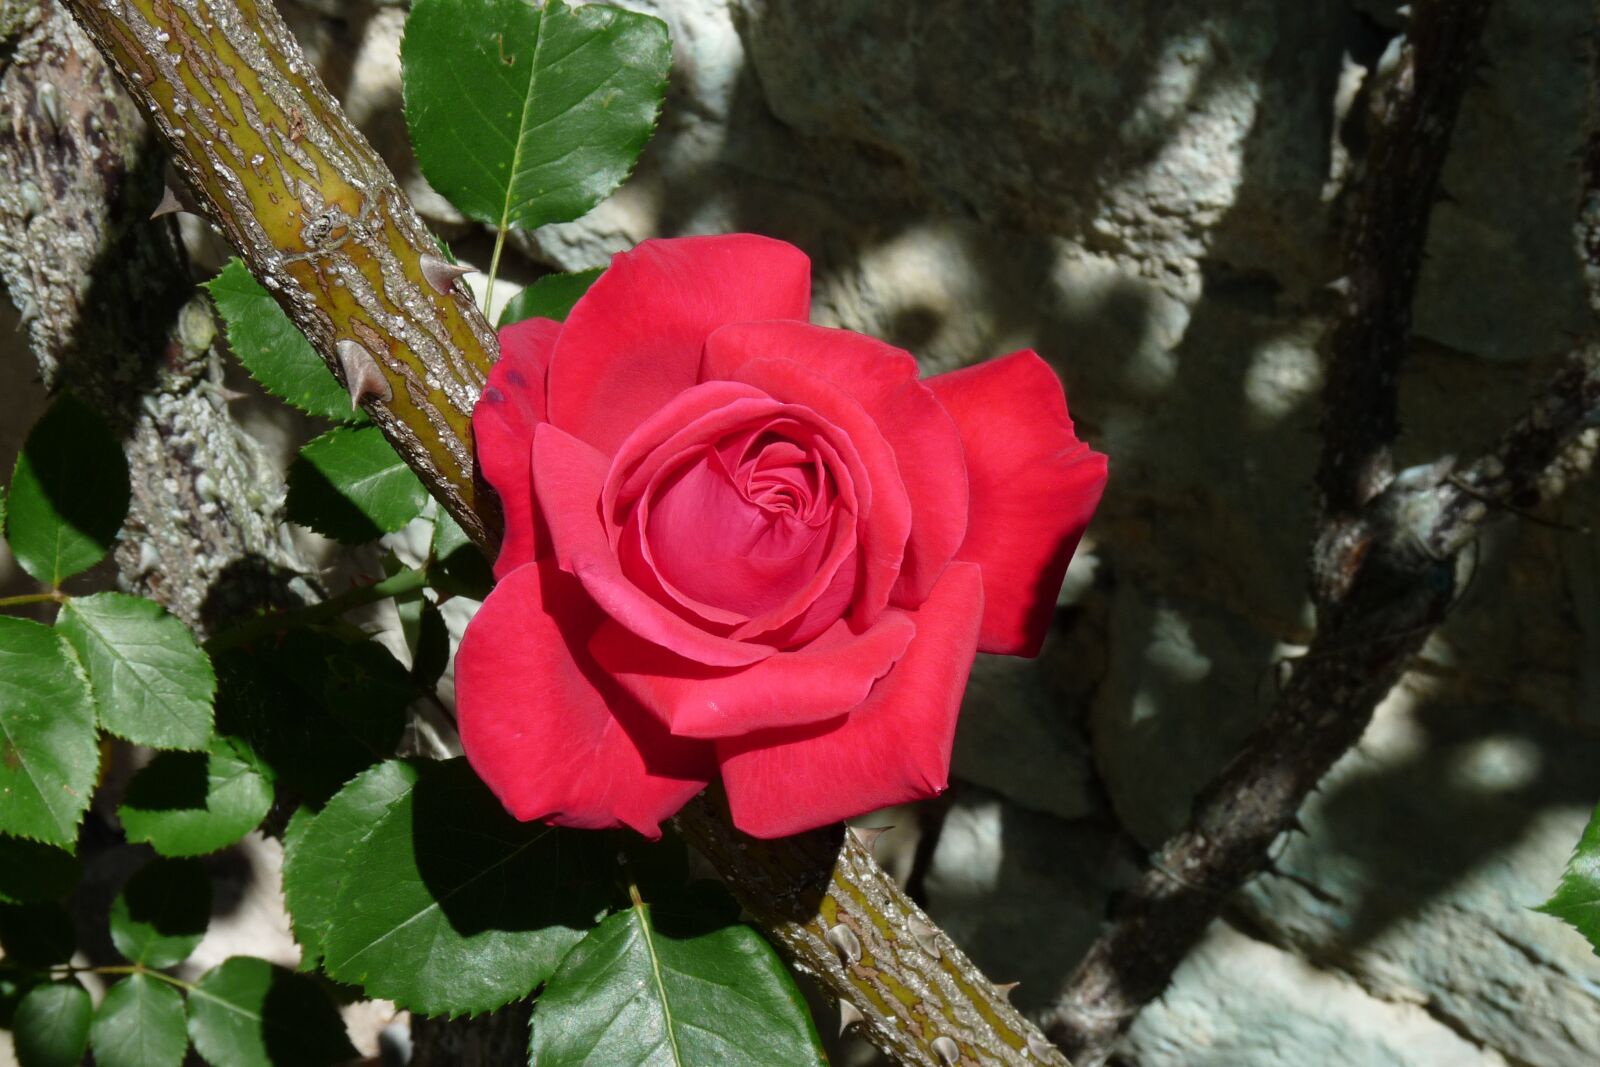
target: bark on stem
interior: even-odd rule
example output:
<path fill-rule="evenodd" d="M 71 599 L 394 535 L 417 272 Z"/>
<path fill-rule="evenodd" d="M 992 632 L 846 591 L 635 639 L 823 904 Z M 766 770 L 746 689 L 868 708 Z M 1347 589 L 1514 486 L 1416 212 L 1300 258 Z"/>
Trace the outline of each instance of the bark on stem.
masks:
<path fill-rule="evenodd" d="M 497 351 L 492 330 L 464 291 L 435 292 L 423 278 L 418 259 L 438 249 L 393 176 L 329 94 L 269 2 L 262 0 L 64 0 L 152 119 L 201 204 L 342 381 L 340 342 L 356 342 L 369 352 L 391 386 L 394 399 L 364 404 L 390 441 L 476 542 L 492 551 L 499 528 L 492 494 L 474 482 L 469 415 Z M 724 811 L 702 799 L 685 810 L 681 825 L 795 966 L 815 975 L 832 996 L 851 1001 L 866 1019 L 865 1034 L 899 1062 L 916 1066 L 1062 1064 L 1066 1061 L 926 919 L 860 846 L 838 830 L 785 842 L 754 842 L 733 831 Z M 846 966 L 826 932 L 842 925 L 854 931 L 861 955 Z"/>
<path fill-rule="evenodd" d="M 124 587 L 156 600 L 202 633 L 222 619 L 266 603 L 285 603 L 285 586 L 306 569 L 287 546 L 277 512 L 282 490 L 261 451 L 230 417 L 220 385 L 221 365 L 209 303 L 196 294 L 170 220 L 148 220 L 162 193 L 161 159 L 139 112 L 119 86 L 96 49 L 56 0 L 0 0 L 0 44 L 10 61 L 0 61 L 0 279 L 22 313 L 29 343 L 47 389 L 68 387 L 97 406 L 125 437 L 134 499 L 115 554 Z"/>
<path fill-rule="evenodd" d="M 377 365 L 393 399 L 367 398 L 363 404 L 385 435 L 472 538 L 487 548 L 497 539 L 498 519 L 492 496 L 475 483 L 470 435 L 470 412 L 498 350 L 493 331 L 464 290 L 436 291 L 424 279 L 417 261 L 440 250 L 385 163 L 338 107 L 269 0 L 67 0 L 67 6 L 110 61 L 118 77 L 151 118 L 199 203 L 340 378 L 345 378 L 338 345 Z"/>

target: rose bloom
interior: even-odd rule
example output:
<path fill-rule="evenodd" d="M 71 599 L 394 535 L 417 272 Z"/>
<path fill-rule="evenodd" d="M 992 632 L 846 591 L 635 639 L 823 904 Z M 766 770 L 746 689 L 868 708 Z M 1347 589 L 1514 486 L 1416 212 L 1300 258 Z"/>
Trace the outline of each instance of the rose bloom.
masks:
<path fill-rule="evenodd" d="M 591 829 L 626 825 L 646 835 L 720 775 L 736 826 L 755 837 L 780 837 L 945 790 L 962 691 L 976 651 L 1036 656 L 1044 639 L 1066 567 L 1106 483 L 1106 460 L 1077 439 L 1058 378 L 1031 350 L 924 380 L 910 354 L 867 336 L 809 324 L 810 261 L 794 246 L 757 236 L 734 235 L 648 241 L 615 259 L 562 323 L 537 318 L 501 330 L 502 353 L 473 415 L 478 463 L 503 502 L 505 533 L 492 592 L 464 634 L 455 668 L 460 732 L 468 760 L 516 818 Z"/>

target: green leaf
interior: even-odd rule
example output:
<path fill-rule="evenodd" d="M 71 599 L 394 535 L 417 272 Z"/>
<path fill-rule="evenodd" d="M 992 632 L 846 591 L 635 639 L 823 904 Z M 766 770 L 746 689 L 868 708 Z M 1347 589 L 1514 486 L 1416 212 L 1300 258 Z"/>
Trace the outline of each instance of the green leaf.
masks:
<path fill-rule="evenodd" d="M 68 601 L 58 617 L 57 628 L 74 645 L 88 672 L 102 728 L 127 740 L 154 748 L 203 750 L 211 737 L 216 682 L 210 662 L 186 626 L 152 601 L 111 591 Z"/>
<path fill-rule="evenodd" d="M 68 962 L 76 947 L 76 934 L 70 917 L 60 902 L 49 902 L 24 905 L 0 905 L 0 955 L 14 963 L 35 967 L 50 967 Z"/>
<path fill-rule="evenodd" d="M 51 628 L 29 620 L 0 616 L 0 799 L 0 832 L 73 849 L 79 823 L 89 803 L 100 765 L 92 699 L 83 671 L 66 641 Z"/>
<path fill-rule="evenodd" d="M 87 991 L 75 982 L 66 981 L 35 986 L 22 998 L 12 1021 L 18 1067 L 77 1067 L 87 1048 L 92 1007 Z"/>
<path fill-rule="evenodd" d="M 413 658 L 412 679 L 420 689 L 433 690 L 448 663 L 450 648 L 449 632 L 443 616 L 436 605 L 424 598 L 418 598 L 416 603 L 420 604 L 420 616 L 417 620 L 416 636 L 412 649 Z"/>
<path fill-rule="evenodd" d="M 577 301 L 603 272 L 603 267 L 578 272 L 550 274 L 538 279 L 511 298 L 502 310 L 497 325 L 502 327 L 534 318 L 542 318 L 564 321 Z"/>
<path fill-rule="evenodd" d="M 353 872 L 351 853 L 369 837 L 392 805 L 410 792 L 418 776 L 414 764 L 392 760 L 372 768 L 349 783 L 317 814 L 309 818 L 293 833 L 285 835 L 283 886 L 296 937 L 303 949 L 302 967 L 314 966 L 321 959 L 323 942 L 341 885 Z"/>
<path fill-rule="evenodd" d="M 71 853 L 58 848 L 14 837 L 0 836 L 0 903 L 25 903 L 60 899 L 71 893 L 81 874 L 81 863 Z"/>
<path fill-rule="evenodd" d="M 383 533 L 397 531 L 418 515 L 426 502 L 427 492 L 408 465 L 397 455 L 375 426 L 339 427 L 305 445 L 290 468 L 286 509 L 289 519 L 345 544 L 359 544 L 375 539 Z"/>
<path fill-rule="evenodd" d="M 188 1032 L 197 1052 L 215 1067 L 327 1067 L 357 1056 L 335 1006 L 310 979 L 255 957 L 232 957 L 207 973 L 189 993 Z"/>
<path fill-rule="evenodd" d="M 489 562 L 450 515 L 441 509 L 436 516 L 431 552 L 435 563 L 429 570 L 430 583 L 442 592 L 478 600 L 485 599 L 493 584 L 493 576 Z"/>
<path fill-rule="evenodd" d="M 198 856 L 229 847 L 255 828 L 271 809 L 275 791 L 252 754 L 239 740 L 218 736 L 212 739 L 207 753 L 160 753 L 131 779 L 119 815 L 129 841 L 150 843 L 160 854 L 175 857 Z"/>
<path fill-rule="evenodd" d="M 542 10 L 523 0 L 414 0 L 401 47 L 406 118 L 418 160 L 429 183 L 469 217 L 499 226 L 528 228 L 578 218 L 599 203 L 627 177 L 654 128 L 664 94 L 671 56 L 667 27 L 655 18 L 599 4 L 571 8 L 552 0 Z"/>
<path fill-rule="evenodd" d="M 411 764 L 417 780 L 406 793 L 393 799 L 367 835 L 351 847 L 342 884 L 337 887 L 323 943 L 325 969 L 334 979 L 362 985 L 369 996 L 389 999 L 410 1010 L 431 1014 L 487 1011 L 529 994 L 546 978 L 603 907 L 609 891 L 607 837 L 514 821 L 462 759 Z"/>
<path fill-rule="evenodd" d="M 693 917 L 675 920 L 670 911 L 641 904 L 608 917 L 566 956 L 538 1000 L 532 1027 L 531 1061 L 542 1067 L 574 1067 L 602 1062 L 610 1067 L 673 1067 L 718 1063 L 778 1067 L 827 1063 L 805 1004 L 783 964 L 758 933 L 744 924 L 718 925 Z"/>
<path fill-rule="evenodd" d="M 1578 843 L 1555 892 L 1550 899 L 1535 909 L 1564 921 L 1579 931 L 1600 955 L 1600 808 L 1597 808 Z"/>
<path fill-rule="evenodd" d="M 299 794 L 303 801 L 319 806 L 345 783 L 372 764 L 393 755 L 405 729 L 408 705 L 419 695 L 404 667 L 383 647 L 370 641 L 348 642 L 324 630 L 292 630 L 274 644 L 247 652 L 237 651 L 219 657 L 218 731 L 243 738 L 271 771 L 279 787 Z"/>
<path fill-rule="evenodd" d="M 183 997 L 175 987 L 144 974 L 133 974 L 112 986 L 95 1012 L 90 1031 L 90 1041 L 97 1067 L 181 1067 L 188 1044 Z"/>
<path fill-rule="evenodd" d="M 250 374 L 271 394 L 312 415 L 342 422 L 363 421 L 366 413 L 352 408 L 348 392 L 266 289 L 261 286 L 239 259 L 233 258 L 207 287 L 224 321 L 230 347 Z"/>
<path fill-rule="evenodd" d="M 127 463 L 119 442 L 96 413 L 67 393 L 56 400 L 30 433 L 13 470 L 7 518 L 10 546 L 20 566 L 35 579 L 53 586 L 99 562 L 108 553 L 131 501 Z"/>
<path fill-rule="evenodd" d="M 160 970 L 175 965 L 189 957 L 204 936 L 211 912 L 211 885 L 204 869 L 196 859 L 153 861 L 131 877 L 111 906 L 109 923 L 112 941 L 118 952 L 131 962 Z"/>

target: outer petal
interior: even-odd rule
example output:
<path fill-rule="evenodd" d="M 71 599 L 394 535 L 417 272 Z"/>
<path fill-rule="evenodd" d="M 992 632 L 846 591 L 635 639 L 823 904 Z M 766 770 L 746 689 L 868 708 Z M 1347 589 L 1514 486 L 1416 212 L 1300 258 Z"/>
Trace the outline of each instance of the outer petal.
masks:
<path fill-rule="evenodd" d="M 562 323 L 536 317 L 500 330 L 501 358 L 491 370 L 485 388 L 472 414 L 475 449 L 482 474 L 498 494 L 505 518 L 504 538 L 493 569 L 496 579 L 549 552 L 549 535 L 538 515 L 531 483 L 531 452 L 535 426 L 546 419 L 546 372 Z"/>
<path fill-rule="evenodd" d="M 1077 438 L 1060 383 L 1052 369 L 1029 349 L 983 364 L 931 378 L 927 383 L 958 425 L 966 453 L 971 509 L 967 534 L 956 558 L 978 563 L 983 569 L 985 613 L 979 643 L 980 651 L 1033 656 L 1041 649 L 1068 564 L 1099 502 L 1107 477 L 1107 459 Z"/>
<path fill-rule="evenodd" d="M 562 569 L 575 576 L 605 613 L 633 632 L 696 662 L 716 666 L 744 666 L 770 656 L 774 650 L 766 646 L 730 640 L 704 632 L 643 592 L 623 572 L 600 515 L 600 496 L 607 472 L 607 458 L 588 445 L 546 422 L 537 429 L 534 452 L 535 486 L 541 510 L 548 518 L 556 558 Z"/>
<path fill-rule="evenodd" d="M 590 648 L 597 661 L 626 689 L 667 723 L 673 735 L 709 739 L 774 727 L 800 725 L 838 716 L 865 700 L 876 681 L 894 666 L 914 637 L 916 627 L 908 613 L 890 609 L 864 634 L 855 635 L 841 619 L 804 648 L 781 653 L 745 668 L 706 668 L 644 641 L 617 625 L 601 626 Z"/>
<path fill-rule="evenodd" d="M 946 789 L 955 725 L 974 655 L 982 606 L 982 578 L 976 565 L 955 562 L 947 567 L 926 602 L 912 615 L 918 632 L 903 658 L 848 717 L 800 727 L 777 729 L 717 741 L 717 752 L 736 827 L 756 837 L 771 838 L 797 833 L 885 806 L 934 796 Z"/>
<path fill-rule="evenodd" d="M 913 513 L 911 531 L 892 602 L 913 608 L 922 602 L 965 537 L 968 518 L 968 490 L 962 445 L 956 426 L 926 385 L 917 380 L 919 368 L 911 354 L 863 334 L 793 322 L 753 322 L 731 324 L 708 338 L 701 373 L 706 378 L 737 378 L 742 365 L 766 357 L 793 360 L 849 393 L 868 413 L 892 449 Z"/>
<path fill-rule="evenodd" d="M 456 662 L 458 718 L 464 750 L 474 768 L 516 818 L 582 828 L 631 827 L 651 838 L 660 837 L 659 825 L 706 785 L 714 771 L 709 746 L 670 737 L 659 723 L 610 682 L 591 662 L 584 646 L 603 617 L 576 581 L 548 561 L 520 567 L 498 584 L 465 631 Z"/>
<path fill-rule="evenodd" d="M 553 358 L 549 381 L 550 421 L 609 455 L 649 415 L 699 380 L 701 354 L 706 338 L 722 324 L 753 319 L 807 319 L 810 299 L 809 259 L 794 246 L 767 238 L 740 234 L 647 241 L 617 257 L 569 314 Z"/>

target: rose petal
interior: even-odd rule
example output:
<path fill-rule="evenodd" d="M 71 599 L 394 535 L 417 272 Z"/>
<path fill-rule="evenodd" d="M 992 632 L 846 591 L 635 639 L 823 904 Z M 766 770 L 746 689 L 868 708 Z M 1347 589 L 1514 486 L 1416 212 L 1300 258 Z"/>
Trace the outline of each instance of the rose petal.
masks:
<path fill-rule="evenodd" d="M 539 516 L 531 486 L 531 453 L 535 426 L 546 419 L 545 379 L 550 356 L 563 325 L 553 320 L 534 318 L 504 328 L 499 332 L 501 358 L 492 369 L 472 416 L 476 456 L 483 476 L 499 496 L 504 517 L 504 534 L 493 572 L 498 579 L 523 564 L 549 554 L 549 534 Z"/>
<path fill-rule="evenodd" d="M 775 651 L 768 646 L 730 640 L 706 633 L 642 591 L 624 574 L 600 515 L 600 496 L 609 461 L 598 450 L 547 422 L 536 433 L 533 457 L 534 481 L 540 509 L 548 519 L 555 556 L 563 570 L 577 577 L 594 600 L 610 616 L 635 633 L 695 661 L 714 666 L 743 666 L 768 657 Z"/>
<path fill-rule="evenodd" d="M 805 726 L 775 729 L 718 740 L 716 746 L 735 826 L 754 837 L 771 838 L 797 833 L 886 806 L 934 796 L 946 789 L 956 720 L 974 655 L 982 607 L 982 578 L 976 565 L 952 562 L 920 609 L 909 614 L 918 629 L 904 656 L 848 716 Z"/>
<path fill-rule="evenodd" d="M 555 352 L 549 377 L 550 421 L 609 455 L 646 418 L 699 380 L 701 352 L 706 338 L 722 324 L 753 319 L 807 319 L 810 299 L 809 261 L 801 251 L 785 243 L 750 234 L 646 241 L 618 256 L 570 312 Z"/>
<path fill-rule="evenodd" d="M 618 505 L 630 503 L 642 494 L 650 480 L 684 453 L 701 446 L 712 445 L 738 428 L 772 418 L 783 406 L 753 387 L 740 383 L 719 382 L 701 384 L 673 398 L 631 432 L 614 454 L 602 498 L 603 513 L 611 523 L 619 523 Z"/>
<path fill-rule="evenodd" d="M 660 836 L 659 825 L 706 785 L 714 771 L 709 745 L 674 738 L 593 664 L 585 645 L 604 617 L 577 582 L 548 561 L 521 567 L 500 581 L 467 628 L 456 659 L 457 718 L 464 750 L 474 769 L 516 818 L 591 829 L 626 825 L 653 839 Z"/>
<path fill-rule="evenodd" d="M 891 447 L 912 509 L 911 531 L 892 601 L 911 608 L 921 603 L 962 542 L 967 528 L 968 500 L 964 455 L 957 427 L 925 384 L 917 380 L 918 366 L 911 354 L 863 334 L 793 322 L 746 322 L 725 326 L 708 338 L 701 372 L 704 379 L 737 378 L 743 365 L 760 358 L 791 359 L 843 389 L 865 409 Z"/>
<path fill-rule="evenodd" d="M 804 437 L 833 477 L 828 493 L 830 510 L 842 517 L 856 517 L 863 511 L 854 486 L 858 478 L 865 482 L 865 467 L 856 448 L 841 429 L 823 424 L 813 408 L 782 404 L 749 384 L 719 381 L 702 383 L 675 398 L 633 432 L 616 451 L 602 494 L 602 510 L 612 542 L 632 579 L 654 597 L 669 599 L 711 626 L 733 625 L 733 615 L 719 607 L 696 601 L 657 576 L 648 581 L 633 567 L 649 553 L 637 540 L 636 511 L 649 486 L 698 449 L 744 434 L 744 441 L 768 428 L 781 427 L 798 438 Z M 832 624 L 848 605 L 856 585 L 854 520 L 847 536 L 834 536 L 831 550 L 809 583 L 775 609 L 739 623 L 729 636 L 784 648 L 811 639 Z M 809 519 L 818 524 L 831 521 L 831 515 L 816 514 Z"/>
<path fill-rule="evenodd" d="M 979 650 L 1035 657 L 1043 644 L 1068 563 L 1099 502 L 1107 477 L 1106 457 L 1077 439 L 1060 383 L 1053 370 L 1029 349 L 988 362 L 928 379 L 928 384 L 957 423 L 966 455 L 971 504 L 968 532 L 956 558 L 979 563 L 983 570 L 985 612 Z"/>
<path fill-rule="evenodd" d="M 917 630 L 909 614 L 891 608 L 866 633 L 855 635 L 842 619 L 804 647 L 778 654 L 746 668 L 710 668 L 688 661 L 639 638 L 613 623 L 600 627 L 590 647 L 599 664 L 646 707 L 658 715 L 676 736 L 702 738 L 729 736 L 772 727 L 800 725 L 838 716 L 866 699 L 875 681 L 892 669 Z"/>
<path fill-rule="evenodd" d="M 831 441 L 837 446 L 855 451 L 863 470 L 854 477 L 858 506 L 858 538 L 862 561 L 862 579 L 852 602 L 852 618 L 858 629 L 870 625 L 886 605 L 900 571 L 912 525 L 911 507 L 894 454 L 875 423 L 859 403 L 838 386 L 789 359 L 762 359 L 747 360 L 734 371 L 739 380 L 761 389 L 778 400 L 811 408 L 823 422 L 838 429 L 841 439 Z"/>
<path fill-rule="evenodd" d="M 772 513 L 746 498 L 715 453 L 707 450 L 700 458 L 659 479 L 642 503 L 650 508 L 643 529 L 646 555 L 663 584 L 689 598 L 696 605 L 709 605 L 738 615 L 740 622 L 783 606 L 814 578 L 830 546 L 829 532 L 807 525 L 791 513 Z"/>

